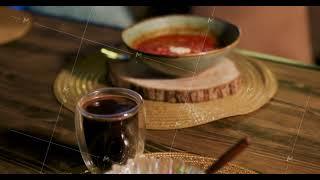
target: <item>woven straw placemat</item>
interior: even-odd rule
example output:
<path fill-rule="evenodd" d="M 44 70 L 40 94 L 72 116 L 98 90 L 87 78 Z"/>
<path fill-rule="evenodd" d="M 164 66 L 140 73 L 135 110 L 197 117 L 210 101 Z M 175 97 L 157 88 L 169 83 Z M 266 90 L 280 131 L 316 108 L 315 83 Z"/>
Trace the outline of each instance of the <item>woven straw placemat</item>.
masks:
<path fill-rule="evenodd" d="M 235 63 L 241 74 L 241 86 L 238 92 L 234 95 L 225 97 L 217 100 L 198 103 L 171 103 L 145 100 L 146 117 L 146 128 L 160 130 L 177 129 L 191 127 L 207 123 L 227 117 L 249 113 L 258 109 L 268 102 L 273 97 L 276 92 L 278 87 L 276 78 L 266 65 L 261 62 L 234 53 L 229 55 L 229 58 Z M 54 83 L 54 93 L 60 103 L 70 110 L 74 112 L 75 105 L 81 96 L 95 89 L 110 86 L 106 82 L 106 61 L 97 55 L 78 59 L 73 73 L 71 73 L 73 63 L 68 64 L 58 75 Z"/>
<path fill-rule="evenodd" d="M 144 155 L 149 156 L 157 158 L 171 158 L 174 160 L 182 160 L 188 164 L 193 166 L 198 167 L 204 170 L 212 164 L 215 160 L 214 158 L 195 155 L 187 153 L 171 152 L 159 152 L 155 153 L 148 153 Z M 230 163 L 227 164 L 227 165 L 220 169 L 217 173 L 218 174 L 258 174 L 258 172 L 244 168 L 240 166 Z"/>
<path fill-rule="evenodd" d="M 16 40 L 20 38 L 26 34 L 30 29 L 32 25 L 32 18 L 30 14 L 25 12 L 13 10 L 10 9 L 5 7 L 0 7 L 0 45 L 3 44 Z"/>

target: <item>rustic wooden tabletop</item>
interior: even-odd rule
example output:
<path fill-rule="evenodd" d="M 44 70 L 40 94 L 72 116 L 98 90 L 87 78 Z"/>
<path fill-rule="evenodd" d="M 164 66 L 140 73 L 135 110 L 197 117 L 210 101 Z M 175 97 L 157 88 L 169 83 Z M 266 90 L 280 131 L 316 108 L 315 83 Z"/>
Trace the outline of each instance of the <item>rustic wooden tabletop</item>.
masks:
<path fill-rule="evenodd" d="M 81 173 L 86 170 L 76 143 L 74 129 L 73 113 L 60 106 L 53 94 L 52 86 L 57 74 L 66 63 L 75 60 L 78 52 L 80 57 L 95 52 L 103 46 L 118 46 L 121 40 L 119 29 L 88 25 L 86 28 L 86 23 L 77 23 L 40 16 L 34 16 L 32 29 L 26 36 L 14 42 L 0 46 L 0 134 L 0 173 Z M 279 82 L 279 89 L 273 100 L 259 110 L 246 115 L 231 117 L 196 127 L 177 130 L 159 131 L 147 130 L 146 152 L 165 151 L 173 151 L 186 152 L 214 157 L 218 157 L 242 137 L 247 136 L 251 137 L 252 143 L 248 149 L 232 162 L 236 164 L 263 173 L 320 173 L 320 77 L 320 72 L 315 68 L 302 66 L 265 58 L 258 59 L 268 65 L 278 78 Z M 22 16 L 21 23 L 25 23 Z"/>

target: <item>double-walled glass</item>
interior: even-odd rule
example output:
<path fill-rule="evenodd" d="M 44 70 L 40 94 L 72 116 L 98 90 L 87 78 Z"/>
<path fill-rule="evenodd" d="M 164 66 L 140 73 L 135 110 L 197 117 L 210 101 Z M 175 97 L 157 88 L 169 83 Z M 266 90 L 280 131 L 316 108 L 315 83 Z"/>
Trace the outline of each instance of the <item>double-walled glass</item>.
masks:
<path fill-rule="evenodd" d="M 132 159 L 143 153 L 144 149 L 145 112 L 144 110 L 142 97 L 134 91 L 122 88 L 103 88 L 94 91 L 82 97 L 78 102 L 76 106 L 75 117 L 76 134 L 79 147 L 83 159 L 87 167 L 91 173 L 106 173 L 114 164 L 125 165 L 128 159 Z M 98 110 L 94 108 L 99 106 Z"/>

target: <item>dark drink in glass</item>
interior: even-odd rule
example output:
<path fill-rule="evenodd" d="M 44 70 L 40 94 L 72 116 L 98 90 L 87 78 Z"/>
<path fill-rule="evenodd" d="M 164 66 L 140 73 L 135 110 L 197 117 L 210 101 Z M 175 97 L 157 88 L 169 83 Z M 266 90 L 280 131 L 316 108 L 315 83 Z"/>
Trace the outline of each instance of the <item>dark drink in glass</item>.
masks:
<path fill-rule="evenodd" d="M 109 170 L 114 163 L 122 165 L 126 163 L 128 159 L 133 158 L 143 152 L 144 140 L 143 134 L 144 126 L 144 118 L 141 109 L 143 101 L 140 95 L 131 90 L 119 88 L 105 88 L 93 92 L 83 97 L 79 102 L 77 106 L 76 119 L 76 128 L 79 147 L 83 158 L 89 170 L 93 173 L 103 173 Z"/>

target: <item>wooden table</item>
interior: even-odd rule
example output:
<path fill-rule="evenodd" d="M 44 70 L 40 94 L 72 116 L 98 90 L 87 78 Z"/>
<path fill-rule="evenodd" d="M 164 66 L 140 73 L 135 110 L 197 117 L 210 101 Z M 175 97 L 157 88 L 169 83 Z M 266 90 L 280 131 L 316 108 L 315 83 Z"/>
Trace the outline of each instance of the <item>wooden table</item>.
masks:
<path fill-rule="evenodd" d="M 1 116 L 0 127 L 0 173 L 37 173 L 41 172 L 48 173 L 81 173 L 86 169 L 77 148 L 74 131 L 73 113 L 61 107 L 61 114 L 57 118 L 60 106 L 53 94 L 52 85 L 57 75 L 65 63 L 75 60 L 79 48 L 79 57 L 98 51 L 103 45 L 110 45 L 115 46 L 120 43 L 120 29 L 101 27 L 90 25 L 86 28 L 85 23 L 76 23 L 38 16 L 34 16 L 33 28 L 26 36 L 15 42 L 0 46 L 0 112 Z M 163 151 L 179 151 L 217 157 L 243 136 L 250 136 L 252 140 L 252 145 L 234 161 L 234 163 L 263 173 L 320 173 L 320 78 L 320 72 L 317 67 L 298 64 L 293 63 L 285 59 L 243 50 L 236 50 L 240 53 L 259 59 L 269 66 L 279 79 L 279 89 L 272 101 L 259 110 L 247 115 L 232 117 L 192 128 L 164 131 L 147 131 L 146 152 Z M 53 135 L 52 142 L 48 148 L 51 135 Z M 81 40 L 82 35 L 85 39 Z"/>

